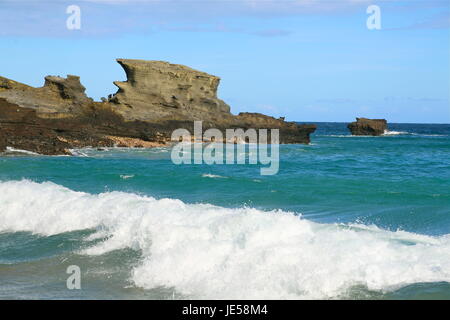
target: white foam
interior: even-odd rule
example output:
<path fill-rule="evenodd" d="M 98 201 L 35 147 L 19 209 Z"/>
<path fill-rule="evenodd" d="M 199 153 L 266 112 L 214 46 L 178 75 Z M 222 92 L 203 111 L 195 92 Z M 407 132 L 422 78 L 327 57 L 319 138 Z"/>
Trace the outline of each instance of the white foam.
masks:
<path fill-rule="evenodd" d="M 210 174 L 202 174 L 202 177 L 209 178 L 219 178 L 224 179 L 225 177 L 225 179 L 228 177 L 218 175 Z"/>
<path fill-rule="evenodd" d="M 98 229 L 98 237 L 107 236 L 105 241 L 84 251 L 87 255 L 97 255 L 121 248 L 139 249 L 142 253 L 142 262 L 132 270 L 132 281 L 142 288 L 173 287 L 178 293 L 195 298 L 243 298 L 247 299 L 270 298 L 332 298 L 340 296 L 353 286 L 362 284 L 372 290 L 388 291 L 413 283 L 423 282 L 450 281 L 450 235 L 433 237 L 400 231 L 390 232 L 371 226 L 357 225 L 318 224 L 300 218 L 292 213 L 279 211 L 265 212 L 250 208 L 231 209 L 201 204 L 186 204 L 178 200 L 154 198 L 119 192 L 112 192 L 95 195 L 73 191 L 49 182 L 40 184 L 24 180 L 0 183 L 0 231 L 28 231 L 44 235 L 50 235 L 74 230 Z"/>
<path fill-rule="evenodd" d="M 330 135 L 318 135 L 318 137 L 331 137 L 348 138 L 370 138 L 375 137 L 377 136 L 362 135 L 358 135 L 344 134 L 338 135 L 340 134 L 332 134 Z"/>
<path fill-rule="evenodd" d="M 431 134 L 421 133 L 423 134 L 415 133 L 411 133 L 411 135 L 413 135 L 425 137 L 446 137 L 449 135 L 441 134 Z"/>
<path fill-rule="evenodd" d="M 384 130 L 384 134 L 382 135 L 407 135 L 411 134 L 409 132 L 401 131 L 396 131 Z"/>
<path fill-rule="evenodd" d="M 428 134 L 414 133 L 403 131 L 393 131 L 385 130 L 382 136 L 386 136 L 405 135 L 413 136 L 430 137 L 445 137 L 449 135 L 441 134 Z M 331 134 L 329 135 L 317 135 L 317 137 L 328 137 L 349 138 L 376 138 L 380 136 L 365 135 L 361 135 L 341 134 Z"/>
<path fill-rule="evenodd" d="M 89 157 L 89 155 L 85 152 L 81 151 L 84 149 L 69 149 L 69 153 L 70 152 L 72 156 L 85 157 Z M 86 148 L 84 150 L 86 151 L 90 149 Z"/>
<path fill-rule="evenodd" d="M 18 149 L 11 147 L 6 147 L 6 153 L 19 153 L 31 155 L 38 155 L 40 154 L 30 151 L 26 150 Z"/>
<path fill-rule="evenodd" d="M 130 179 L 135 177 L 135 175 L 120 175 L 120 178 L 124 180 Z"/>
<path fill-rule="evenodd" d="M 403 131 L 395 131 L 385 130 L 383 135 L 385 136 L 394 135 L 408 135 L 426 137 L 443 137 L 448 135 L 442 134 L 436 134 L 418 133 L 414 133 Z"/>

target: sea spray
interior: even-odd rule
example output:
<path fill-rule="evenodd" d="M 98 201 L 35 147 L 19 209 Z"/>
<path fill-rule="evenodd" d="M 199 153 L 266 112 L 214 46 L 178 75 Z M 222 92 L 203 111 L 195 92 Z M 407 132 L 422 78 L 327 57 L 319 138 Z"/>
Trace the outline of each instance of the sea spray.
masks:
<path fill-rule="evenodd" d="M 78 253 L 86 255 L 100 255 L 117 250 L 130 248 L 141 252 L 141 262 L 131 270 L 131 281 L 137 286 L 149 289 L 160 287 L 174 288 L 184 296 L 197 298 L 336 298 L 357 285 L 381 292 L 392 291 L 412 283 L 450 281 L 450 236 L 433 237 L 401 231 L 391 232 L 372 226 L 332 224 L 319 224 L 301 218 L 295 214 L 278 210 L 266 212 L 252 208 L 231 209 L 205 204 L 189 204 L 173 199 L 160 199 L 121 192 L 111 192 L 99 194 L 76 192 L 50 182 L 40 183 L 23 180 L 0 183 L 0 232 L 13 232 L 26 231 L 46 236 L 77 230 L 92 229 L 98 232 L 107 239 Z"/>

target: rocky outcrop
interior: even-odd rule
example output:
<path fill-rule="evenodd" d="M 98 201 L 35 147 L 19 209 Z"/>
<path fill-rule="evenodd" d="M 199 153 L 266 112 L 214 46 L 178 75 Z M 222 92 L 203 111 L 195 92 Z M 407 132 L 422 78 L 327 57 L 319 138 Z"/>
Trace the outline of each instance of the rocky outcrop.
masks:
<path fill-rule="evenodd" d="M 153 61 L 122 59 L 116 59 L 123 68 L 127 77 L 127 81 L 113 83 L 119 88 L 115 95 L 109 96 L 109 102 L 117 106 L 113 108 L 127 120 L 139 120 L 160 123 L 170 122 L 169 128 L 173 128 L 175 122 L 179 121 L 179 127 L 190 129 L 191 125 L 186 126 L 183 122 L 199 120 L 204 121 L 204 128 L 214 127 L 219 129 L 234 128 L 257 128 L 280 129 L 280 139 L 282 143 L 310 143 L 309 135 L 317 128 L 313 125 L 304 125 L 300 126 L 293 122 L 285 122 L 283 118 L 278 119 L 258 113 L 242 113 L 237 116 L 231 115 L 229 106 L 217 97 L 217 91 L 220 82 L 220 78 L 188 67 L 161 61 Z"/>
<path fill-rule="evenodd" d="M 310 144 L 310 134 L 316 130 L 316 125 L 299 125 L 293 122 L 285 122 L 283 118 L 276 119 L 276 118 L 258 113 L 239 113 L 234 120 L 235 121 L 234 125 L 238 127 L 247 128 L 255 128 L 280 129 L 280 137 L 281 143 L 301 143 Z"/>
<path fill-rule="evenodd" d="M 55 76 L 49 76 L 45 77 L 44 87 L 34 88 L 6 78 L 0 77 L 0 98 L 4 98 L 9 101 L 22 107 L 36 109 L 40 116 L 45 117 L 71 117 L 78 114 L 81 110 L 81 106 L 91 103 L 93 100 L 87 97 L 85 93 L 85 88 L 81 85 L 79 76 L 68 75 L 67 78 L 63 78 Z"/>
<path fill-rule="evenodd" d="M 45 77 L 44 90 L 49 91 L 55 94 L 64 100 L 68 100 L 77 105 L 82 105 L 93 101 L 85 95 L 85 87 L 81 84 L 79 76 L 68 75 L 66 79 L 58 76 L 49 76 Z"/>
<path fill-rule="evenodd" d="M 0 151 L 4 151 L 6 146 L 48 155 L 70 154 L 69 149 L 86 147 L 90 146 L 97 147 L 127 146 L 134 147 L 153 145 L 151 146 L 163 145 L 166 141 L 158 136 L 157 128 L 149 123 L 138 121 L 126 121 L 106 104 L 96 103 L 81 107 L 79 114 L 73 117 L 53 118 L 43 118 L 38 116 L 37 110 L 29 108 L 24 108 L 0 98 Z"/>
<path fill-rule="evenodd" d="M 387 128 L 387 121 L 384 119 L 374 119 L 360 118 L 356 118 L 357 121 L 349 124 L 348 127 L 352 134 L 353 135 L 364 135 L 379 136 L 383 134 Z"/>
<path fill-rule="evenodd" d="M 113 82 L 120 90 L 109 100 L 119 105 L 117 109 L 127 120 L 150 120 L 154 121 L 171 119 L 196 120 L 217 119 L 220 114 L 230 115 L 230 107 L 224 102 L 217 98 L 217 89 L 221 78 L 183 66 L 161 61 L 153 61 L 118 59 L 118 63 L 123 67 L 127 76 L 127 82 Z"/>
<path fill-rule="evenodd" d="M 202 120 L 204 130 L 214 127 L 223 130 L 229 128 L 280 129 L 280 143 L 310 143 L 309 135 L 315 130 L 315 125 L 301 125 L 257 113 L 242 113 L 236 116 L 230 113 L 230 107 L 216 96 L 220 78 L 183 66 L 160 61 L 151 61 L 118 59 L 119 64 L 123 67 L 128 80 L 115 83 L 119 91 L 100 102 L 96 102 L 86 96 L 84 87 L 77 76 L 69 75 L 65 78 L 53 76 L 47 76 L 43 87 L 35 88 L 0 76 L 0 152 L 7 146 L 45 154 L 69 154 L 68 149 L 89 146 L 97 147 L 118 145 L 125 146 L 152 146 L 170 142 L 172 131 L 181 127 L 193 132 L 193 120 Z"/>

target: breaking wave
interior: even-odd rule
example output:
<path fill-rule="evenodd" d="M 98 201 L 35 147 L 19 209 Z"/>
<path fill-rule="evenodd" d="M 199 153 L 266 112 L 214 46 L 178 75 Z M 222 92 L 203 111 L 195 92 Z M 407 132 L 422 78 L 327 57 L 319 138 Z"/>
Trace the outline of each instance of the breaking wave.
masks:
<path fill-rule="evenodd" d="M 78 230 L 93 229 L 103 241 L 79 253 L 86 255 L 101 255 L 110 251 L 131 248 L 141 253 L 140 263 L 131 272 L 131 280 L 136 286 L 149 289 L 160 287 L 174 288 L 178 292 L 188 297 L 213 299 L 232 298 L 256 299 L 271 298 L 335 298 L 344 295 L 354 287 L 363 286 L 370 290 L 386 292 L 414 283 L 450 281 L 450 235 L 434 237 L 399 231 L 393 232 L 366 225 L 319 224 L 306 220 L 295 214 L 278 210 L 267 212 L 251 208 L 230 209 L 206 204 L 187 204 L 177 199 L 159 199 L 130 193 L 114 192 L 95 194 L 74 191 L 50 182 L 40 183 L 24 180 L 0 182 L 0 232 L 13 232 L 26 231 L 46 236 Z"/>
<path fill-rule="evenodd" d="M 40 155 L 39 154 L 31 151 L 26 150 L 18 149 L 11 147 L 6 147 L 6 149 L 5 153 L 16 154 L 36 155 Z"/>
<path fill-rule="evenodd" d="M 410 135 L 411 133 L 404 131 L 395 131 L 385 130 L 384 133 L 384 135 Z"/>

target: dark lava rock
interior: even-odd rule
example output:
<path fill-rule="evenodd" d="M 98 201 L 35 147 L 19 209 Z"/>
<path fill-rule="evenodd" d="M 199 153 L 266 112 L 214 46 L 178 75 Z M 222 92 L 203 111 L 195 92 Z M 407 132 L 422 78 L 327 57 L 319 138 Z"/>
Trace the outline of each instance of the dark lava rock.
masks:
<path fill-rule="evenodd" d="M 356 118 L 357 121 L 351 123 L 347 126 L 353 135 L 364 135 L 379 136 L 383 134 L 387 128 L 387 121 L 384 119 L 374 119 L 360 118 Z"/>

